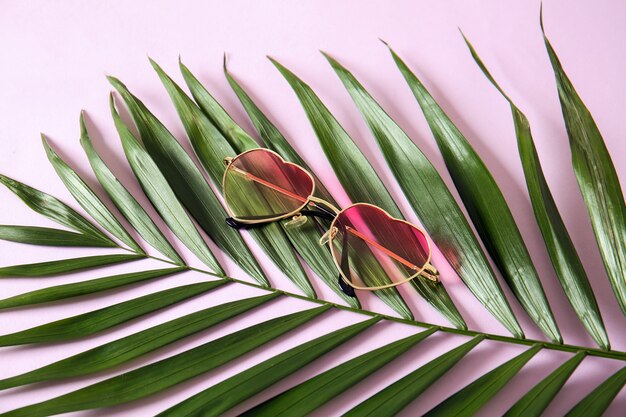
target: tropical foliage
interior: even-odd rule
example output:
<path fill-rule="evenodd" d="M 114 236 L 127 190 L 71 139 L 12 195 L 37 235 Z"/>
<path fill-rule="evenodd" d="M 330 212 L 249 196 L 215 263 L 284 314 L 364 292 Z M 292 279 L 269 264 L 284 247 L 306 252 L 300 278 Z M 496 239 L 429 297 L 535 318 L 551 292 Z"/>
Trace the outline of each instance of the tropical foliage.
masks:
<path fill-rule="evenodd" d="M 56 198 L 2 174 L 0 182 L 35 211 L 65 228 L 0 225 L 0 239 L 42 246 L 114 248 L 121 252 L 0 268 L 0 277 L 39 277 L 64 274 L 148 258 L 161 262 L 161 268 L 50 287 L 0 300 L 0 310 L 63 300 L 69 303 L 80 297 L 192 270 L 205 279 L 200 282 L 171 288 L 0 337 L 0 347 L 69 341 L 90 336 L 226 285 L 255 287 L 266 294 L 216 305 L 137 332 L 32 371 L 0 379 L 0 390 L 87 375 L 130 364 L 155 351 L 286 296 L 311 301 L 312 308 L 276 317 L 69 393 L 2 414 L 6 416 L 40 416 L 113 406 L 154 395 L 230 362 L 334 309 L 346 310 L 363 318 L 360 322 L 317 337 L 263 361 L 163 411 L 162 416 L 219 415 L 272 386 L 368 329 L 373 332 L 386 320 L 420 328 L 420 332 L 355 357 L 270 398 L 244 413 L 248 415 L 306 415 L 338 396 L 425 339 L 439 333 L 461 335 L 468 340 L 399 379 L 347 412 L 347 416 L 394 416 L 486 339 L 525 347 L 524 351 L 440 402 L 427 415 L 472 415 L 494 397 L 540 350 L 568 351 L 570 357 L 514 404 L 507 416 L 540 416 L 584 359 L 590 356 L 626 361 L 626 352 L 613 350 L 588 278 L 545 179 L 527 118 L 502 90 L 468 41 L 467 45 L 478 66 L 510 105 L 530 200 L 549 255 L 565 295 L 597 347 L 565 345 L 537 273 L 505 197 L 480 156 L 412 70 L 389 48 L 391 56 L 423 111 L 469 219 L 428 158 L 345 67 L 329 55 L 325 55 L 364 118 L 410 204 L 439 249 L 476 299 L 511 333 L 509 337 L 471 330 L 444 285 L 415 279 L 410 287 L 451 323 L 449 327 L 415 321 L 403 296 L 394 288 L 374 293 L 400 316 L 394 317 L 362 309 L 358 299 L 345 296 L 337 286 L 337 273 L 327 249 L 317 244 L 321 234 L 318 220 L 308 219 L 306 224 L 291 228 L 283 222 L 248 230 L 252 239 L 301 291 L 301 295 L 278 289 L 265 273 L 239 232 L 225 225 L 226 212 L 215 189 L 221 189 L 223 158 L 264 145 L 290 161 L 310 169 L 274 124 L 224 66 L 225 75 L 258 132 L 260 143 L 241 128 L 181 61 L 180 68 L 191 97 L 151 60 L 179 115 L 195 155 L 190 155 L 173 135 L 119 79 L 108 77 L 129 111 L 139 136 L 122 120 L 113 94 L 110 98 L 112 116 L 128 162 L 147 199 L 160 218 L 156 223 L 134 195 L 119 181 L 94 146 L 82 114 L 80 121 L 80 142 L 99 183 L 117 209 L 115 214 L 43 137 L 44 150 L 61 180 L 91 220 Z M 565 73 L 550 42 L 545 38 L 570 142 L 574 168 L 609 279 L 622 310 L 626 313 L 626 207 L 616 172 L 597 126 Z M 366 157 L 311 88 L 279 62 L 271 60 L 298 97 L 328 159 L 351 200 L 372 203 L 401 219 L 403 215 Z M 600 416 L 626 383 L 625 366 L 580 401 L 568 415 Z M 516 299 L 548 340 L 527 339 L 486 256 L 490 256 Z M 228 277 L 198 227 L 254 281 Z M 300 259 L 346 303 L 338 304 L 319 299 Z M 205 267 L 192 268 L 167 237 L 170 231 Z M 317 196 L 334 203 L 334 199 L 317 177 Z M 143 240 L 139 243 L 119 220 L 123 218 Z M 148 254 L 146 244 L 160 253 L 159 257 Z M 167 225 L 167 235 L 155 224 L 161 221 Z"/>

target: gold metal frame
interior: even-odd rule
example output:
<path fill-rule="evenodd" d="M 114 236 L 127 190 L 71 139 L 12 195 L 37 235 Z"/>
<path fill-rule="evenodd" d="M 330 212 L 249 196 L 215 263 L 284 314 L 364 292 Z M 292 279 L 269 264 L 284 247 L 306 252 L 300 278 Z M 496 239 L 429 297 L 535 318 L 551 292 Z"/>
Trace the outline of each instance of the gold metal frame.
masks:
<path fill-rule="evenodd" d="M 430 263 L 432 252 L 432 246 L 429 238 L 425 231 L 419 227 L 411 223 L 404 220 L 395 218 L 388 213 L 383 209 L 375 205 L 367 203 L 354 203 L 343 209 L 339 209 L 330 203 L 313 195 L 315 191 L 315 180 L 311 173 L 299 165 L 287 161 L 277 153 L 269 149 L 263 148 L 255 148 L 246 151 L 233 158 L 225 158 L 224 160 L 226 167 L 222 181 L 222 192 L 226 205 L 226 211 L 235 221 L 245 224 L 255 224 L 268 223 L 292 217 L 296 219 L 301 216 L 300 212 L 308 205 L 319 206 L 324 206 L 330 209 L 335 213 L 335 217 L 332 221 L 329 230 L 320 238 L 320 243 L 324 245 L 323 240 L 328 236 L 328 243 L 333 261 L 343 281 L 348 285 L 356 289 L 361 290 L 374 291 L 397 286 L 408 282 L 419 276 L 434 282 L 439 282 L 437 269 Z M 391 221 L 401 222 L 413 227 L 421 232 L 425 236 L 428 247 L 428 258 L 422 267 L 409 277 L 401 281 L 385 285 L 373 287 L 363 287 L 355 285 L 345 275 L 337 262 L 337 258 L 333 241 L 338 230 L 335 224 L 340 214 L 351 208 L 360 205 L 364 205 L 376 208 L 388 216 Z M 312 189 L 311 193 L 298 208 L 288 213 L 279 216 L 253 220 L 239 218 L 233 213 L 228 204 L 228 199 L 226 191 L 226 178 L 229 169 L 235 169 L 232 163 L 242 156 L 255 151 L 260 150 L 271 153 L 280 159 L 279 160 L 288 165 L 292 165 L 300 169 L 310 177 L 312 184 Z"/>
<path fill-rule="evenodd" d="M 256 148 L 245 151 L 233 158 L 225 158 L 224 160 L 226 167 L 222 181 L 222 194 L 226 203 L 226 210 L 230 217 L 241 223 L 250 224 L 257 224 L 271 222 L 284 219 L 298 214 L 298 213 L 312 201 L 313 195 L 315 192 L 315 181 L 312 175 L 307 170 L 296 164 L 286 161 L 277 153 L 271 150 L 264 148 Z M 254 220 L 238 218 L 231 210 L 228 204 L 228 199 L 226 191 L 226 177 L 228 173 L 228 170 L 234 168 L 233 163 L 242 156 L 255 151 L 258 151 L 261 150 L 272 154 L 279 158 L 282 162 L 288 165 L 292 165 L 300 169 L 310 177 L 313 186 L 310 196 L 306 198 L 303 204 L 295 210 L 280 216 Z"/>
<path fill-rule="evenodd" d="M 427 279 L 434 282 L 440 282 L 437 277 L 438 273 L 435 267 L 430 264 L 432 253 L 432 248 L 430 240 L 424 230 L 413 224 L 404 220 L 395 218 L 383 209 L 375 205 L 367 203 L 354 203 L 339 211 L 336 218 L 332 221 L 329 230 L 329 234 L 328 243 L 334 263 L 341 276 L 345 283 L 356 289 L 374 291 L 397 286 L 403 284 L 412 280 L 419 276 L 422 276 Z M 421 232 L 425 236 L 428 247 L 428 257 L 423 266 L 412 275 L 401 281 L 385 285 L 373 287 L 372 286 L 364 287 L 358 286 L 353 283 L 346 277 L 337 261 L 336 251 L 333 241 L 338 230 L 335 224 L 340 214 L 355 206 L 369 206 L 381 210 L 384 214 L 388 216 L 390 220 L 408 224 Z"/>

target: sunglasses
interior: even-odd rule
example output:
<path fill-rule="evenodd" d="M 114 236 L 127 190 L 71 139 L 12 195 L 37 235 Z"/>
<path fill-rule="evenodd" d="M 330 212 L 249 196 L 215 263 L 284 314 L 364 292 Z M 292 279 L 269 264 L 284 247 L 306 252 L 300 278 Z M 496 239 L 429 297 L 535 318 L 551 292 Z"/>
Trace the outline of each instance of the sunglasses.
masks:
<path fill-rule="evenodd" d="M 394 218 L 381 208 L 367 203 L 353 204 L 341 210 L 330 203 L 314 196 L 315 184 L 313 175 L 300 166 L 286 161 L 279 154 L 267 149 L 259 148 L 246 151 L 233 158 L 224 158 L 226 167 L 222 185 L 227 211 L 230 217 L 226 219 L 228 225 L 237 229 L 250 228 L 289 218 L 286 227 L 302 226 L 312 218 L 319 219 L 310 223 L 324 232 L 319 244 L 327 244 L 339 273 L 338 283 L 344 294 L 355 297 L 355 289 L 374 291 L 399 285 L 419 277 L 438 283 L 439 272 L 430 264 L 431 244 L 424 231 L 409 222 Z"/>

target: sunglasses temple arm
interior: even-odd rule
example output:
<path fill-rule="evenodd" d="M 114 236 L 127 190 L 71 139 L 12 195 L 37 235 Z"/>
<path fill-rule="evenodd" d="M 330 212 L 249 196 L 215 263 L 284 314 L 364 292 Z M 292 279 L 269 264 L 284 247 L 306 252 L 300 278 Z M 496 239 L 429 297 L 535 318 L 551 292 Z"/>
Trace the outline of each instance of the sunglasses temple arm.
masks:
<path fill-rule="evenodd" d="M 225 219 L 227 225 L 233 228 L 238 230 L 242 229 L 246 229 L 263 226 L 267 224 L 272 223 L 276 221 L 282 220 L 283 219 L 271 220 L 263 223 L 256 223 L 252 224 L 239 221 L 231 217 Z M 319 207 L 315 207 L 319 210 L 303 210 L 298 213 L 304 216 L 317 217 L 332 221 L 335 217 L 334 213 L 327 210 L 323 210 Z"/>
<path fill-rule="evenodd" d="M 362 240 L 368 244 L 378 249 L 392 258 L 401 263 L 407 267 L 411 269 L 419 269 L 414 265 L 394 252 L 390 250 L 373 240 L 369 238 L 361 233 L 350 227 L 347 227 L 349 233 L 350 233 Z"/>
<path fill-rule="evenodd" d="M 304 203 L 306 199 L 292 192 L 270 182 L 256 176 L 250 173 L 236 167 L 231 167 L 234 171 L 243 175 L 252 181 L 271 189 L 277 192 Z"/>
<path fill-rule="evenodd" d="M 264 225 L 267 223 L 257 224 L 249 224 L 242 222 L 239 221 L 231 217 L 227 217 L 225 220 L 226 224 L 230 227 L 237 230 L 246 229 L 247 229 Z"/>
<path fill-rule="evenodd" d="M 340 263 L 341 267 L 341 271 L 345 274 L 347 274 L 347 278 L 352 281 L 351 277 L 351 273 L 349 265 L 348 250 L 347 241 L 348 237 L 348 233 L 344 233 L 342 241 L 342 251 Z M 348 296 L 352 297 L 356 297 L 355 291 L 353 287 L 347 284 L 342 276 L 341 272 L 340 272 L 338 280 L 339 285 L 342 291 Z"/>
<path fill-rule="evenodd" d="M 299 213 L 305 216 L 308 216 L 321 218 L 332 221 L 336 216 L 335 214 L 329 211 L 318 208 L 318 210 L 303 210 Z"/>

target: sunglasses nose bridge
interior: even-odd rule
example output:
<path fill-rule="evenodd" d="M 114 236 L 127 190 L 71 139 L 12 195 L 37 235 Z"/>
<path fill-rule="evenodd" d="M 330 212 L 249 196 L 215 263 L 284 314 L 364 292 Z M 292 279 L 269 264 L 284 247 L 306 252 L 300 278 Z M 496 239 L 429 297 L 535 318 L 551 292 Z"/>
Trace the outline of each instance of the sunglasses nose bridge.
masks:
<path fill-rule="evenodd" d="M 227 167 L 232 163 L 233 159 L 232 157 L 225 157 L 223 160 L 223 162 L 225 166 L 226 167 Z"/>

